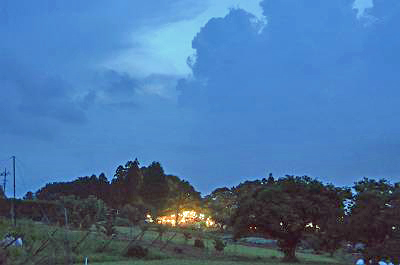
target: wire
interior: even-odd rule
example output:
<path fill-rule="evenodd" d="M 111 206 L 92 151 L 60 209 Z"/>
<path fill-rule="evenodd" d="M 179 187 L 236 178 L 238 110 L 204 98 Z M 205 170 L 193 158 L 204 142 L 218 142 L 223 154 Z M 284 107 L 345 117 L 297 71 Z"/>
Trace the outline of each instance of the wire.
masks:
<path fill-rule="evenodd" d="M 19 184 L 22 184 L 22 190 L 28 191 L 29 190 L 25 181 L 26 174 L 26 167 L 24 163 L 18 158 L 16 158 L 16 168 L 18 171 L 19 172 L 18 177 L 16 181 L 17 183 L 17 180 L 20 180 Z"/>
<path fill-rule="evenodd" d="M 5 159 L 0 159 L 0 170 L 5 167 L 10 166 L 11 162 L 11 158 L 7 158 Z"/>

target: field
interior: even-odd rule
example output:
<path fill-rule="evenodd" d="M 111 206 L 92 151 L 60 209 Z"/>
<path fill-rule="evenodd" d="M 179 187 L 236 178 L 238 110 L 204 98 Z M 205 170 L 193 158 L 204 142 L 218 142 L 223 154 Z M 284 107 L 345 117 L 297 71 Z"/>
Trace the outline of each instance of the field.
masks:
<path fill-rule="evenodd" d="M 254 265 L 283 265 L 279 261 L 273 262 L 274 261 L 268 262 L 263 261 L 257 262 L 253 262 L 255 261 L 250 262 L 230 261 L 223 261 L 201 260 L 192 260 L 166 259 L 168 260 L 146 261 L 126 261 L 116 262 L 94 263 L 90 264 L 97 265 Z M 321 263 L 300 263 L 304 264 L 316 265 Z"/>
<path fill-rule="evenodd" d="M 17 228 L 13 228 L 7 221 L 1 219 L 0 230 L 0 235 L 2 239 L 10 230 L 24 235 L 24 248 L 9 247 L 8 265 L 72 264 L 83 264 L 87 256 L 90 265 L 127 265 L 131 264 L 142 265 L 226 265 L 241 265 L 262 264 L 275 265 L 280 264 L 281 252 L 271 247 L 229 242 L 223 252 L 215 251 L 213 242 L 215 238 L 221 238 L 226 235 L 214 232 L 200 231 L 191 231 L 192 238 L 185 238 L 182 230 L 176 229 L 163 230 L 162 237 L 156 227 L 149 229 L 144 232 L 137 227 L 116 227 L 117 236 L 112 239 L 100 233 L 93 228 L 91 232 L 71 229 L 67 230 L 63 227 L 45 225 L 41 223 L 34 223 L 30 221 L 22 221 Z M 325 254 L 315 255 L 305 250 L 296 254 L 302 264 L 311 265 L 350 264 L 343 262 L 342 255 L 332 258 Z M 140 246 L 148 249 L 148 255 L 142 258 L 127 257 L 126 252 L 128 245 L 135 246 Z M 204 249 L 194 247 L 194 240 L 200 238 L 204 243 Z"/>

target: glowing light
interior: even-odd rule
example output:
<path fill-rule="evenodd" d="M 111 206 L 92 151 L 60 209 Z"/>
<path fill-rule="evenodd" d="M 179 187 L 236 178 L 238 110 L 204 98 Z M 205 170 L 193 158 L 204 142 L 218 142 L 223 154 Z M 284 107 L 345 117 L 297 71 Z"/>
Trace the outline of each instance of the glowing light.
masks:
<path fill-rule="evenodd" d="M 305 226 L 306 228 L 309 227 L 313 228 L 315 226 L 316 229 L 320 229 L 321 228 L 317 225 L 315 225 L 311 222 L 309 223 Z"/>
<path fill-rule="evenodd" d="M 151 215 L 149 214 L 147 214 L 145 220 L 147 223 L 153 223 L 154 221 Z"/>
<path fill-rule="evenodd" d="M 176 216 L 176 214 L 174 214 L 167 216 L 162 216 L 157 218 L 157 224 L 162 224 L 176 226 L 178 222 L 178 224 L 184 224 L 182 225 L 191 224 L 195 224 L 201 222 L 205 222 L 206 226 L 209 227 L 215 226 L 217 224 L 209 217 L 206 218 L 205 214 L 200 213 L 200 214 L 194 211 L 183 211 Z"/>

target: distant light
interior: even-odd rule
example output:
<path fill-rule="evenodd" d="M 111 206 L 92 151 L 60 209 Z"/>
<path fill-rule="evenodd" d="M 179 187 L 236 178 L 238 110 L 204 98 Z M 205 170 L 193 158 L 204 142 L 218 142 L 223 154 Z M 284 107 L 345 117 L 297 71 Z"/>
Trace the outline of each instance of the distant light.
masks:
<path fill-rule="evenodd" d="M 176 226 L 176 224 L 192 224 L 197 223 L 201 221 L 205 221 L 207 227 L 210 227 L 215 225 L 216 223 L 209 216 L 206 220 L 205 214 L 198 214 L 194 211 L 182 211 L 184 212 L 178 214 L 178 218 L 176 218 L 176 214 L 173 214 L 169 216 L 162 216 L 157 218 L 157 223 L 162 224 Z"/>

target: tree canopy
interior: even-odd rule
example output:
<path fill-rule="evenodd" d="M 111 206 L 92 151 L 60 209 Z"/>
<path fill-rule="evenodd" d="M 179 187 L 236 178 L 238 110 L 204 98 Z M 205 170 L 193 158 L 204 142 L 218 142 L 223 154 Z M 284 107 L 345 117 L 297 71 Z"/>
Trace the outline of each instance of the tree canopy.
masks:
<path fill-rule="evenodd" d="M 332 185 L 325 185 L 318 180 L 307 177 L 286 176 L 275 181 L 257 181 L 241 187 L 247 191 L 240 194 L 237 210 L 233 218 L 234 228 L 236 237 L 244 236 L 256 231 L 263 236 L 277 239 L 280 248 L 284 254 L 284 261 L 296 261 L 297 259 L 295 254 L 296 248 L 299 243 L 304 237 L 306 233 L 314 233 L 319 230 L 325 229 L 324 225 L 329 220 L 341 220 L 344 216 L 344 197 L 349 191 L 337 188 Z"/>
<path fill-rule="evenodd" d="M 376 263 L 382 257 L 400 257 L 400 251 L 400 188 L 399 184 L 391 184 L 384 179 L 376 180 L 366 178 L 361 181 L 355 183 L 354 187 L 355 193 L 352 205 L 350 209 L 350 214 L 347 221 L 348 227 L 347 231 L 348 239 L 355 243 L 362 243 L 365 245 L 364 254 L 368 260 L 371 259 Z"/>

